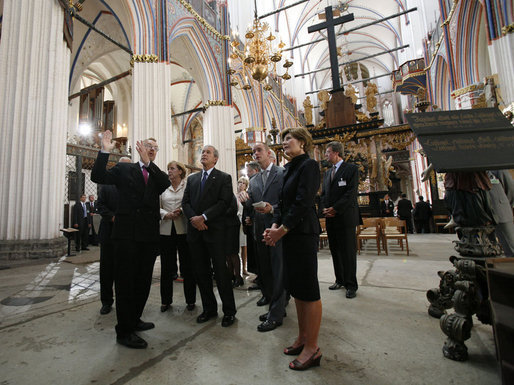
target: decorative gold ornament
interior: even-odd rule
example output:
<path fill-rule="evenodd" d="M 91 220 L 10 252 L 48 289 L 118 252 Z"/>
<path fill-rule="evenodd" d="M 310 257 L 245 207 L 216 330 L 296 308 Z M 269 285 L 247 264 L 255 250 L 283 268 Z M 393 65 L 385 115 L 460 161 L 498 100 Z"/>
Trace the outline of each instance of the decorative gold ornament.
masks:
<path fill-rule="evenodd" d="M 277 65 L 282 59 L 282 51 L 286 44 L 281 41 L 275 49 L 272 42 L 277 38 L 272 33 L 268 24 L 261 22 L 256 16 L 251 27 L 249 28 L 245 35 L 246 41 L 242 50 L 239 49 L 240 43 L 236 34 L 230 44 L 231 51 L 227 73 L 231 76 L 230 85 L 237 88 L 245 90 L 250 90 L 252 86 L 248 78 L 248 74 L 255 80 L 260 83 L 264 83 L 263 87 L 266 91 L 270 91 L 273 87 L 265 81 L 271 73 L 277 77 L 287 80 L 291 78 L 288 72 L 288 68 L 292 66 L 293 62 L 287 59 L 282 66 L 287 70 L 283 75 L 277 75 Z M 231 60 L 240 60 L 242 64 L 241 71 L 230 68 Z M 237 73 L 244 80 L 242 85 L 232 77 Z"/>
<path fill-rule="evenodd" d="M 221 40 L 230 40 L 230 36 L 220 34 L 215 28 L 211 25 L 195 11 L 193 7 L 187 1 L 183 0 L 178 0 L 192 15 L 197 21 L 216 37 Z"/>
<path fill-rule="evenodd" d="M 157 55 L 153 55 L 147 54 L 140 55 L 134 54 L 131 59 L 130 64 L 133 68 L 135 62 L 148 63 L 157 63 L 159 59 Z"/>
<path fill-rule="evenodd" d="M 503 35 L 507 35 L 508 33 L 512 33 L 514 30 L 514 23 L 511 24 L 507 26 L 502 27 L 502 33 Z"/>

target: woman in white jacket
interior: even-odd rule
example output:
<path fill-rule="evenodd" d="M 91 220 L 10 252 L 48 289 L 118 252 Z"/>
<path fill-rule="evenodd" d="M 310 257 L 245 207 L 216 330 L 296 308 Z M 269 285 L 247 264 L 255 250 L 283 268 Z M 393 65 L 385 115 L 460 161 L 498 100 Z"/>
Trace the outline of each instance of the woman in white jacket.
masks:
<path fill-rule="evenodd" d="M 187 305 L 187 310 L 191 311 L 195 308 L 196 296 L 196 282 L 193 275 L 189 250 L 186 239 L 187 221 L 182 212 L 181 203 L 186 183 L 186 169 L 184 165 L 174 160 L 167 164 L 168 174 L 171 184 L 162 194 L 160 198 L 160 208 L 161 221 L 160 225 L 161 267 L 161 284 L 160 288 L 161 298 L 161 312 L 167 311 L 170 307 L 173 301 L 173 281 L 178 277 L 177 260 L 177 250 L 178 252 L 181 278 L 183 279 L 184 293 Z"/>

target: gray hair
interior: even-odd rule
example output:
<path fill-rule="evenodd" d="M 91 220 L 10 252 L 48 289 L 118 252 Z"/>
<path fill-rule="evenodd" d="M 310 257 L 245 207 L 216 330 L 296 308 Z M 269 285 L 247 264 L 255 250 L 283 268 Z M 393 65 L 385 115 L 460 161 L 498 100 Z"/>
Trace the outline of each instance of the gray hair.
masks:
<path fill-rule="evenodd" d="M 337 141 L 333 141 L 329 143 L 328 142 L 327 148 L 332 148 L 330 149 L 334 152 L 337 152 L 341 158 L 344 156 L 344 148 L 342 143 Z"/>
<path fill-rule="evenodd" d="M 128 157 L 124 156 L 119 159 L 119 163 L 130 163 L 133 161 Z"/>
<path fill-rule="evenodd" d="M 209 147 L 213 149 L 213 153 L 215 158 L 219 159 L 219 153 L 217 149 L 217 148 L 212 145 L 204 145 L 204 147 L 202 148 Z"/>
<path fill-rule="evenodd" d="M 247 167 L 251 168 L 257 171 L 260 171 L 260 165 L 255 161 L 251 161 L 253 162 L 248 162 L 246 166 Z"/>

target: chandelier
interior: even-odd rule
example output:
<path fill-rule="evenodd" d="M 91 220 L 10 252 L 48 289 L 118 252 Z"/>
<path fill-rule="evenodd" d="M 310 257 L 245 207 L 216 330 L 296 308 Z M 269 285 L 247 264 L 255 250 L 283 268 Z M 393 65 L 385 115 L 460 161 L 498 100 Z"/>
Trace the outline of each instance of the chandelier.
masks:
<path fill-rule="evenodd" d="M 228 74 L 231 76 L 230 85 L 239 89 L 250 90 L 252 87 L 248 78 L 248 73 L 255 80 L 261 84 L 264 82 L 263 88 L 268 91 L 273 87 L 266 80 L 270 74 L 285 80 L 291 79 L 287 69 L 292 66 L 293 62 L 286 59 L 283 66 L 286 70 L 284 74 L 280 75 L 277 74 L 277 65 L 282 59 L 282 50 L 286 44 L 281 41 L 275 49 L 272 42 L 277 38 L 271 33 L 268 23 L 261 23 L 256 14 L 253 23 L 253 24 L 247 31 L 245 35 L 246 41 L 243 50 L 239 50 L 240 44 L 236 34 L 230 44 L 232 48 L 230 56 Z M 237 71 L 231 67 L 231 60 L 241 60 L 242 64 L 242 68 Z M 241 86 L 234 75 L 238 74 L 240 78 L 244 80 Z"/>

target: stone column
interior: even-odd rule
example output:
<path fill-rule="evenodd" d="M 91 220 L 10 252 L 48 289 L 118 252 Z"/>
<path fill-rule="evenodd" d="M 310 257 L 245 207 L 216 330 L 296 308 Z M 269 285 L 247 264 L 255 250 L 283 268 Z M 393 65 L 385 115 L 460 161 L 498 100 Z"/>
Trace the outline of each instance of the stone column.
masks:
<path fill-rule="evenodd" d="M 219 159 L 216 167 L 221 170 L 231 175 L 234 189 L 237 183 L 237 173 L 235 149 L 235 141 L 234 126 L 233 109 L 229 106 L 214 106 L 210 105 L 206 111 L 204 117 L 203 129 L 204 133 L 204 144 L 210 144 L 217 148 L 219 152 Z"/>
<path fill-rule="evenodd" d="M 514 60 L 514 34 L 511 32 L 500 38 L 491 42 L 491 43 L 488 47 L 491 66 L 491 74 L 498 74 L 500 83 L 499 85 L 501 93 L 505 106 L 507 106 L 514 101 L 514 70 L 513 72 L 512 67 Z M 499 99 L 498 103 L 502 103 Z"/>
<path fill-rule="evenodd" d="M 63 38 L 64 11 L 56 0 L 5 0 L 3 6 L 3 21 L 0 45 L 0 253 L 0 259 L 13 259 L 63 256 L 66 252 L 65 240 L 60 231 L 63 221 L 68 101 L 68 77 L 70 69 L 70 52 Z"/>
<path fill-rule="evenodd" d="M 176 159 L 177 153 L 173 148 L 172 138 L 171 109 L 171 77 L 169 64 L 165 63 L 151 62 L 153 56 L 143 54 L 143 60 L 146 56 L 148 61 L 135 62 L 133 72 L 132 103 L 132 129 L 129 133 L 129 139 L 135 161 L 140 160 L 136 148 L 136 141 L 152 137 L 156 139 L 159 146 L 159 150 L 155 162 L 164 172 L 168 162 Z"/>

